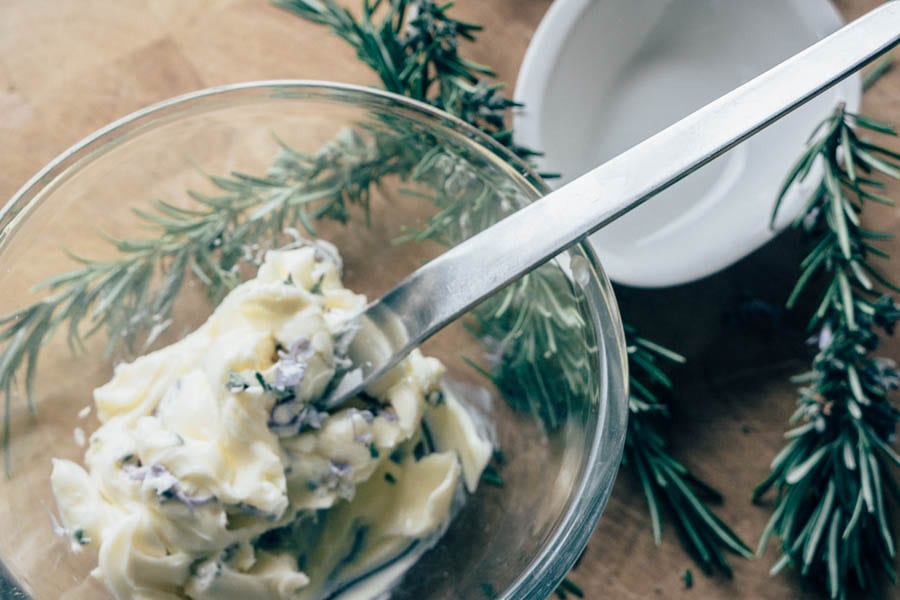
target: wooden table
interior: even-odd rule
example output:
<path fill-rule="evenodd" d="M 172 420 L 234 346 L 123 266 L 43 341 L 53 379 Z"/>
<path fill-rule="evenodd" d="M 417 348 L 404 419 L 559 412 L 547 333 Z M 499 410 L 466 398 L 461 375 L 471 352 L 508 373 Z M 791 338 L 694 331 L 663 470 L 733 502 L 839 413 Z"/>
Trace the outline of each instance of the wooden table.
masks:
<path fill-rule="evenodd" d="M 32 174 L 71 143 L 112 120 L 155 101 L 200 88 L 245 80 L 284 78 L 334 79 L 372 85 L 376 80 L 345 45 L 324 31 L 274 8 L 261 0 L 65 0 L 5 0 L 0 6 L 0 198 L 8 197 Z M 750 489 L 766 475 L 768 462 L 781 445 L 786 420 L 794 406 L 794 390 L 785 378 L 805 367 L 802 326 L 798 317 L 784 316 L 779 332 L 746 317 L 745 298 L 781 304 L 795 275 L 801 244 L 789 234 L 723 273 L 700 282 L 664 291 L 618 290 L 625 319 L 689 357 L 689 365 L 675 372 L 676 386 L 670 432 L 675 455 L 726 494 L 726 503 L 718 511 L 753 546 L 771 510 L 749 504 Z M 735 560 L 734 580 L 702 577 L 681 549 L 671 528 L 665 528 L 663 545 L 654 546 L 643 500 L 629 473 L 624 473 L 583 561 L 572 576 L 590 598 L 636 599 L 641 598 L 811 598 L 790 575 L 773 579 L 766 575 L 776 553 L 755 561 Z M 480 42 L 465 49 L 476 60 L 494 66 L 502 79 L 513 83 L 527 42 L 551 0 L 458 0 L 458 14 L 488 27 Z M 873 116 L 900 124 L 900 69 L 896 69 L 865 96 L 864 109 Z M 900 232 L 900 213 L 895 209 L 872 209 L 866 217 L 879 228 Z M 880 3 L 876 0 L 840 0 L 837 5 L 849 19 Z M 686 590 L 681 578 L 688 567 L 695 572 L 693 589 Z M 900 345 L 892 340 L 884 346 L 884 354 L 900 358 Z M 895 279 L 900 279 L 900 260 L 884 266 Z M 888 195 L 900 198 L 900 186 L 892 184 Z M 892 252 L 900 255 L 900 243 L 893 242 Z"/>

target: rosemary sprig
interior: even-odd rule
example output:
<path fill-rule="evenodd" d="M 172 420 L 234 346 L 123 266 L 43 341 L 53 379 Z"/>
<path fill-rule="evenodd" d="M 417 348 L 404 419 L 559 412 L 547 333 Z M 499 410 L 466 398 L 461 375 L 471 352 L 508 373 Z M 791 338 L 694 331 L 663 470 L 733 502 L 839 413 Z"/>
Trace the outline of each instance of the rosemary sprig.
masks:
<path fill-rule="evenodd" d="M 888 257 L 876 244 L 890 235 L 863 227 L 859 216 L 866 201 L 894 204 L 879 192 L 884 185 L 871 177 L 874 173 L 900 180 L 900 155 L 862 136 L 864 129 L 896 136 L 892 126 L 861 115 L 848 113 L 842 104 L 820 125 L 786 181 L 775 210 L 791 185 L 806 178 L 817 163 L 822 165 L 824 174 L 794 225 L 809 234 L 811 250 L 801 265 L 802 272 L 787 304 L 790 308 L 815 282 L 822 282 L 820 301 L 808 324 L 818 349 L 810 371 L 794 378 L 800 385 L 798 407 L 791 420 L 795 428 L 786 433 L 787 444 L 773 460 L 769 477 L 754 490 L 754 501 L 773 488 L 778 492 L 774 512 L 760 540 L 759 553 L 763 552 L 772 534 L 781 539 L 782 556 L 772 569 L 773 575 L 788 565 L 797 565 L 802 574 L 822 584 L 831 598 L 845 598 L 854 582 L 871 598 L 880 595 L 884 578 L 894 581 L 895 544 L 890 518 L 890 497 L 900 500 L 900 489 L 893 468 L 900 465 L 900 458 L 892 446 L 900 414 L 888 398 L 889 391 L 897 387 L 900 376 L 893 361 L 873 355 L 879 344 L 878 329 L 891 334 L 900 315 L 900 308 L 891 296 L 877 292 L 876 283 L 895 292 L 899 288 L 880 273 L 871 259 Z"/>
<path fill-rule="evenodd" d="M 473 125 L 524 159 L 534 156 L 534 151 L 514 144 L 511 130 L 507 125 L 506 112 L 517 104 L 503 94 L 504 85 L 493 81 L 495 74 L 490 68 L 467 59 L 460 54 L 459 48 L 462 41 L 474 41 L 482 26 L 455 19 L 448 14 L 453 2 L 440 3 L 430 0 L 361 0 L 361 14 L 359 18 L 333 0 L 274 0 L 274 4 L 312 22 L 326 26 L 355 49 L 358 57 L 373 70 L 387 90 L 429 103 Z"/>
<path fill-rule="evenodd" d="M 489 68 L 464 59 L 459 53 L 460 38 L 472 41 L 480 26 L 453 20 L 448 13 L 451 3 L 439 5 L 431 0 L 363 1 L 359 20 L 333 0 L 275 0 L 275 4 L 311 21 L 328 26 L 355 49 L 358 56 L 376 72 L 386 88 L 432 104 L 483 130 L 526 161 L 538 153 L 515 145 L 505 119 L 507 110 L 516 105 L 502 94 L 503 85 L 490 81 L 495 76 Z M 513 405 L 535 414 L 551 427 L 560 422 L 572 398 L 579 396 L 587 382 L 582 376 L 587 360 L 581 316 L 570 302 L 571 310 L 560 307 L 554 299 L 570 293 L 557 269 L 539 269 L 480 307 L 474 313 L 479 334 L 494 340 L 489 376 Z M 642 478 L 657 542 L 661 535 L 658 493 L 670 509 L 686 549 L 707 573 L 716 568 L 731 573 L 720 548 L 727 548 L 744 557 L 750 554 L 743 542 L 708 509 L 694 490 L 714 491 L 672 458 L 656 429 L 654 417 L 665 413 L 650 390 L 655 382 L 671 383 L 655 362 L 658 356 L 671 359 L 678 356 L 641 337 L 629 356 L 632 386 L 631 413 L 626 454 L 634 468 L 650 464 L 654 477 Z M 439 210 L 422 231 L 409 231 L 405 239 L 442 239 L 448 234 L 462 240 L 455 228 L 474 219 L 496 220 L 495 210 L 507 203 L 502 190 L 486 189 L 464 202 L 450 194 L 439 194 L 433 199 Z M 539 355 L 538 348 L 554 349 L 552 361 Z M 714 500 L 722 498 L 715 492 L 707 495 Z"/>
<path fill-rule="evenodd" d="M 657 543 L 662 543 L 662 506 L 667 508 L 683 545 L 689 554 L 708 575 L 717 569 L 730 578 L 733 572 L 722 550 L 726 550 L 745 558 L 752 558 L 752 552 L 737 535 L 708 508 L 705 501 L 722 502 L 720 493 L 697 477 L 670 455 L 658 427 L 660 417 L 668 417 L 668 408 L 654 392 L 654 388 L 670 389 L 673 383 L 659 365 L 660 360 L 680 363 L 685 361 L 682 357 L 639 336 L 633 328 L 626 326 L 626 339 L 629 356 L 631 393 L 629 403 L 630 413 L 624 459 L 640 483 L 649 510 L 654 538 Z"/>
<path fill-rule="evenodd" d="M 495 295 L 472 312 L 475 323 L 473 329 L 482 340 L 488 343 L 488 353 L 492 370 L 487 375 L 513 407 L 533 415 L 551 429 L 562 425 L 568 410 L 582 398 L 590 397 L 589 389 L 593 378 L 590 374 L 590 353 L 597 350 L 586 345 L 587 325 L 570 285 L 561 271 L 553 267 L 537 269 L 516 282 L 501 294 Z"/>

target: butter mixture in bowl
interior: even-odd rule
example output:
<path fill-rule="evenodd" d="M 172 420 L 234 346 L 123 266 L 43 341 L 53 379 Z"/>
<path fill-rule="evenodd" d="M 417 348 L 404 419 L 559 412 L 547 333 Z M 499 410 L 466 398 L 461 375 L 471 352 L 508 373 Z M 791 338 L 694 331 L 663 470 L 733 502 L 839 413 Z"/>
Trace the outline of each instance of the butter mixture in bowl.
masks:
<path fill-rule="evenodd" d="M 117 367 L 113 379 L 93 393 L 101 427 L 90 436 L 84 468 L 69 460 L 55 460 L 51 479 L 63 529 L 74 545 L 98 552 L 96 575 L 117 598 L 267 599 L 278 600 L 323 598 L 366 587 L 366 597 L 374 597 L 441 534 L 466 494 L 474 492 L 493 451 L 486 429 L 442 383 L 443 364 L 416 351 L 364 395 L 329 413 L 315 403 L 347 360 L 344 356 L 366 298 L 341 286 L 339 257 L 334 247 L 321 241 L 290 250 L 269 252 L 256 277 L 240 285 L 227 296 L 204 325 L 180 341 Z M 387 568 L 387 576 L 371 577 Z"/>

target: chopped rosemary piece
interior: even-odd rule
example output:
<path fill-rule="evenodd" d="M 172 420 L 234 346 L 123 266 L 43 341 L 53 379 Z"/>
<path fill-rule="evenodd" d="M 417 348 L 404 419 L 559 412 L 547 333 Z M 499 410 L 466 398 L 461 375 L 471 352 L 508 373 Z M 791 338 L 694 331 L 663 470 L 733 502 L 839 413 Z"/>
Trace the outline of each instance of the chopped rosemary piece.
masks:
<path fill-rule="evenodd" d="M 435 390 L 427 394 L 426 398 L 426 402 L 434 406 L 441 405 L 444 401 L 444 393 L 440 390 Z"/>
<path fill-rule="evenodd" d="M 254 374 L 256 380 L 264 391 L 272 391 L 272 387 L 266 380 L 262 373 L 257 371 Z"/>
<path fill-rule="evenodd" d="M 310 289 L 310 293 L 318 295 L 322 295 L 322 284 L 324 279 L 324 275 L 325 274 L 321 275 Z"/>
<path fill-rule="evenodd" d="M 488 464 L 482 473 L 481 480 L 490 485 L 497 487 L 503 487 L 504 482 L 498 471 L 494 465 Z"/>
<path fill-rule="evenodd" d="M 91 543 L 91 538 L 87 536 L 84 530 L 79 528 L 75 530 L 72 534 L 72 539 L 77 543 L 82 546 L 87 545 Z"/>

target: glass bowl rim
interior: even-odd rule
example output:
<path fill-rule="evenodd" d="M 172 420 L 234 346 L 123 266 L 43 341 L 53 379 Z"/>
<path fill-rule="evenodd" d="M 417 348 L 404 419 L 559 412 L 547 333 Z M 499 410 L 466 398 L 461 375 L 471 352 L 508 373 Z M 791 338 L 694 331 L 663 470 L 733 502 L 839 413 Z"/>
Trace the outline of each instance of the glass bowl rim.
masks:
<path fill-rule="evenodd" d="M 140 133 L 143 129 L 128 130 L 132 126 L 144 120 L 151 124 L 163 111 L 182 108 L 201 100 L 266 89 L 302 90 L 327 101 L 329 94 L 375 98 L 425 117 L 434 128 L 452 130 L 475 142 L 478 150 L 501 160 L 511 175 L 538 198 L 549 191 L 547 184 L 534 169 L 495 139 L 462 120 L 427 103 L 373 87 L 331 81 L 299 79 L 274 79 L 249 81 L 205 88 L 172 97 L 149 105 L 119 118 L 89 134 L 60 153 L 30 178 L 0 208 L 0 253 L 5 248 L 18 226 L 33 208 L 42 202 L 44 190 L 112 140 Z M 539 552 L 498 598 L 509 600 L 549 595 L 568 572 L 583 550 L 594 530 L 611 492 L 592 493 L 586 486 L 608 469 L 612 469 L 609 479 L 611 489 L 624 448 L 625 428 L 622 420 L 622 431 L 613 442 L 615 460 L 612 466 L 600 457 L 603 428 L 597 427 L 587 454 L 584 480 L 577 483 L 569 506 Z M 619 354 L 624 357 L 623 332 L 617 304 L 598 258 L 589 244 L 582 241 L 569 250 L 581 252 L 597 272 L 590 275 L 598 287 L 609 293 L 610 303 L 606 302 L 619 346 Z M 609 399 L 604 410 L 598 411 L 599 423 L 608 423 L 612 412 Z M 5 577 L 14 586 L 18 585 L 0 561 L 0 584 Z M 587 292 L 588 303 L 602 303 L 597 293 Z M 607 369 L 616 368 L 619 361 L 602 360 Z M 625 390 L 624 398 L 627 399 L 627 365 L 623 359 Z M 600 323 L 594 322 L 596 333 L 601 336 Z M 626 418 L 628 409 L 621 408 Z"/>
<path fill-rule="evenodd" d="M 167 109 L 177 108 L 199 100 L 237 93 L 243 91 L 270 88 L 302 89 L 312 91 L 317 90 L 369 96 L 403 105 L 407 109 L 421 113 L 446 127 L 442 121 L 452 125 L 451 129 L 458 129 L 516 169 L 518 175 L 524 178 L 532 189 L 542 195 L 549 191 L 549 187 L 533 168 L 496 140 L 463 120 L 424 102 L 373 87 L 334 81 L 303 79 L 273 79 L 248 81 L 204 88 L 175 96 L 153 103 L 123 116 L 85 136 L 57 155 L 23 184 L 7 201 L 0 204 L 0 251 L 14 226 L 31 208 L 32 200 L 39 192 L 68 168 L 70 163 L 97 146 L 101 146 L 118 132 L 139 121 L 150 118 Z"/>

